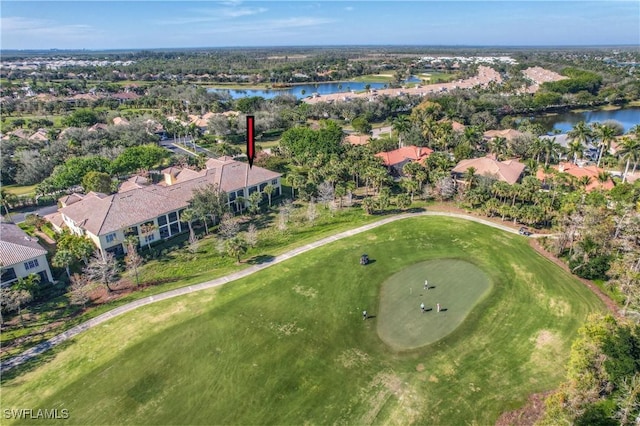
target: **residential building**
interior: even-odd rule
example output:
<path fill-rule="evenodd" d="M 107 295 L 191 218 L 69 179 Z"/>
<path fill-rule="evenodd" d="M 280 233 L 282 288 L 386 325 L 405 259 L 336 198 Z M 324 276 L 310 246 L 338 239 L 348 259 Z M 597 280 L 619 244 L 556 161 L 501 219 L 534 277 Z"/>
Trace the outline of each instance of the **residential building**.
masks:
<path fill-rule="evenodd" d="M 404 165 L 410 162 L 418 162 L 422 164 L 434 151 L 431 149 L 426 147 L 408 146 L 403 147 L 392 151 L 376 153 L 375 156 L 382 159 L 383 163 L 388 169 L 390 173 L 395 176 L 402 176 L 402 169 Z"/>
<path fill-rule="evenodd" d="M 164 180 L 157 184 L 151 184 L 144 179 L 136 176 L 122 184 L 118 193 L 110 195 L 92 192 L 85 195 L 76 194 L 59 199 L 62 206 L 59 211 L 66 226 L 74 233 L 88 236 L 100 250 L 117 254 L 126 253 L 125 238 L 136 235 L 141 245 L 168 238 L 187 230 L 187 224 L 181 221 L 181 212 L 188 207 L 193 191 L 213 183 L 228 195 L 230 209 L 238 211 L 240 202 L 254 192 L 263 192 L 268 183 L 275 187 L 274 196 L 279 196 L 281 192 L 280 174 L 257 166 L 249 168 L 248 164 L 236 161 L 229 157 L 208 160 L 205 169 L 198 171 L 173 167 L 163 170 Z"/>
<path fill-rule="evenodd" d="M 495 138 L 500 137 L 504 138 L 508 141 L 513 141 L 516 137 L 523 136 L 523 133 L 517 130 L 513 129 L 507 129 L 503 130 L 491 130 L 483 132 L 483 138 L 486 140 L 491 140 Z"/>
<path fill-rule="evenodd" d="M 0 217 L 0 260 L 2 272 L 0 281 L 2 286 L 10 284 L 31 274 L 36 274 L 40 276 L 42 283 L 47 282 L 52 282 L 53 279 L 47 258 L 47 251 L 39 244 L 37 239 L 29 236 L 15 224 L 6 222 Z"/>
<path fill-rule="evenodd" d="M 585 190 L 588 192 L 598 189 L 607 190 L 611 190 L 615 185 L 610 176 L 606 173 L 604 169 L 596 167 L 595 165 L 586 166 L 586 165 L 581 166 L 568 162 L 562 162 L 557 166 L 551 166 L 560 173 L 566 173 L 580 180 L 590 181 L 585 186 Z M 545 184 L 550 175 L 545 173 L 542 169 L 539 168 L 535 176 Z M 603 180 L 599 180 L 603 177 L 607 178 Z"/>
<path fill-rule="evenodd" d="M 346 136 L 345 135 L 344 142 L 349 144 L 352 145 L 364 145 L 368 144 L 372 136 L 368 135 L 362 135 L 350 134 Z"/>
<path fill-rule="evenodd" d="M 525 165 L 516 160 L 498 161 L 490 157 L 477 158 L 462 160 L 452 169 L 452 176 L 458 181 L 464 181 L 464 176 L 468 169 L 474 167 L 474 176 L 486 176 L 494 178 L 498 180 L 513 184 L 520 180 L 525 168 Z"/>

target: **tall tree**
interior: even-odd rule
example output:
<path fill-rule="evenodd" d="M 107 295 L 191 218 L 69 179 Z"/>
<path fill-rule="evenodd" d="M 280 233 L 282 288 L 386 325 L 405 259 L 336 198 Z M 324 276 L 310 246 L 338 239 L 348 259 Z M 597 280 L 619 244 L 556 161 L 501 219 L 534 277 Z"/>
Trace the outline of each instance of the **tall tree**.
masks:
<path fill-rule="evenodd" d="M 190 202 L 190 208 L 194 210 L 196 216 L 203 218 L 210 217 L 215 226 L 219 217 L 221 217 L 223 213 L 229 210 L 228 203 L 228 197 L 227 193 L 221 190 L 217 184 L 209 184 L 208 185 L 194 190 L 192 198 Z M 207 234 L 208 234 L 208 228 L 206 225 L 206 219 L 204 220 Z"/>
<path fill-rule="evenodd" d="M 276 189 L 276 187 L 275 186 L 271 184 L 267 184 L 264 188 L 263 191 L 267 196 L 268 198 L 268 203 L 270 209 L 272 201 L 272 196 Z"/>
<path fill-rule="evenodd" d="M 117 261 L 112 253 L 107 252 L 103 254 L 98 250 L 96 250 L 90 260 L 88 265 L 84 268 L 84 272 L 91 280 L 96 281 L 105 286 L 105 287 L 110 294 L 113 290 L 109 284 L 116 282 L 119 276 L 120 269 Z"/>
<path fill-rule="evenodd" d="M 400 148 L 404 146 L 403 141 L 403 136 L 407 134 L 411 128 L 412 124 L 411 121 L 407 115 L 402 114 L 393 119 L 392 126 L 393 130 L 397 133 L 398 137 L 398 147 Z"/>
<path fill-rule="evenodd" d="M 56 267 L 64 268 L 69 279 L 71 279 L 70 269 L 70 265 L 71 265 L 77 260 L 72 251 L 67 249 L 58 249 L 52 259 L 52 265 Z"/>
<path fill-rule="evenodd" d="M 138 252 L 137 248 L 138 244 L 137 238 L 136 237 L 127 240 L 127 254 L 125 258 L 125 264 L 129 272 L 133 272 L 135 277 L 136 282 L 136 286 L 139 286 L 139 268 L 143 263 L 143 259 Z"/>
<path fill-rule="evenodd" d="M 577 154 L 576 150 L 578 147 L 582 147 L 580 153 L 591 142 L 593 135 L 592 129 L 583 121 L 579 121 L 567 134 L 570 141 L 569 148 L 574 157 L 574 164 L 577 160 Z M 571 148 L 573 145 L 574 149 Z"/>
<path fill-rule="evenodd" d="M 598 154 L 597 167 L 600 167 L 600 163 L 604 152 L 606 151 L 608 153 L 610 151 L 612 142 L 615 141 L 616 131 L 614 128 L 609 126 L 605 124 L 598 124 L 594 126 L 593 134 L 598 142 Z"/>
<path fill-rule="evenodd" d="M 640 159 L 640 137 L 633 138 L 626 136 L 623 138 L 618 151 L 620 158 L 626 161 L 626 166 L 623 175 L 623 183 L 626 182 L 629 169 L 631 162 L 634 164 L 633 169 L 634 174 L 636 169 L 637 164 Z M 639 128 L 640 126 L 635 126 Z"/>

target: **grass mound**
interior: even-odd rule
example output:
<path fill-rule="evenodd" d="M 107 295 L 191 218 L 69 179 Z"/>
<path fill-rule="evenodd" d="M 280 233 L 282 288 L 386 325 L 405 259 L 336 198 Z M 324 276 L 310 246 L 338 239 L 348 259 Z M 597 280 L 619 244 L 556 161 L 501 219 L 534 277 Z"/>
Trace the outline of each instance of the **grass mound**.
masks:
<path fill-rule="evenodd" d="M 329 423 L 352 424 L 390 423 L 399 424 L 492 424 L 503 411 L 512 410 L 525 402 L 529 394 L 555 388 L 563 378 L 571 341 L 588 313 L 605 309 L 599 299 L 578 281 L 530 249 L 527 239 L 464 220 L 423 217 L 399 221 L 322 247 L 225 286 L 149 305 L 96 327 L 51 353 L 50 358 L 31 370 L 2 384 L 2 409 L 67 409 L 72 424 L 282 424 Z M 489 296 L 481 299 L 454 331 L 434 343 L 408 352 L 393 352 L 378 336 L 380 288 L 388 278 L 412 265 L 443 258 L 466 259 L 484 272 L 493 285 Z M 358 264 L 363 251 L 376 261 L 364 267 Z M 364 308 L 376 319 L 361 320 Z"/>
<path fill-rule="evenodd" d="M 474 265 L 461 259 L 439 259 L 412 265 L 395 274 L 383 283 L 380 298 L 380 306 L 377 325 L 380 338 L 394 349 L 401 350 L 412 349 L 432 343 L 446 336 L 458 327 L 481 298 L 487 294 L 490 288 L 490 282 L 485 273 Z M 428 279 L 428 288 L 425 289 L 424 279 Z M 423 313 L 421 310 L 421 303 L 426 307 Z M 441 311 L 437 312 L 437 304 L 441 305 Z"/>

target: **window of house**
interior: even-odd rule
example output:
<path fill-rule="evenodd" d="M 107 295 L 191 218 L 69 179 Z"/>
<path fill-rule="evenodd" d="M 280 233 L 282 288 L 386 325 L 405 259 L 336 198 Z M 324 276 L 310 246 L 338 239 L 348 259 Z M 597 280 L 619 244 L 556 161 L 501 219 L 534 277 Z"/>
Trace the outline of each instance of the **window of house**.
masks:
<path fill-rule="evenodd" d="M 36 268 L 39 266 L 38 260 L 36 259 L 34 259 L 24 263 L 25 270 L 28 270 Z"/>
<path fill-rule="evenodd" d="M 0 282 L 4 283 L 7 282 L 14 280 L 17 278 L 15 271 L 13 267 L 10 267 L 12 268 L 3 269 L 1 273 L 1 275 Z"/>
<path fill-rule="evenodd" d="M 231 202 L 235 200 L 236 198 L 236 192 L 232 192 L 230 193 L 229 194 L 229 201 Z"/>
<path fill-rule="evenodd" d="M 161 226 L 159 229 L 161 238 L 164 239 L 169 237 L 169 230 L 168 226 Z"/>
<path fill-rule="evenodd" d="M 279 185 L 278 184 L 278 180 L 276 179 L 275 179 L 271 181 L 271 184 L 275 186 Z"/>
<path fill-rule="evenodd" d="M 255 186 L 251 186 L 253 187 L 250 187 L 248 192 L 249 194 L 250 195 L 255 192 L 257 191 L 257 187 Z"/>
<path fill-rule="evenodd" d="M 137 236 L 139 234 L 139 230 L 137 226 L 133 226 L 128 228 L 127 228 L 124 233 L 125 237 L 133 236 Z"/>
<path fill-rule="evenodd" d="M 259 190 L 262 192 L 266 186 L 268 184 L 266 183 L 262 183 L 261 185 L 260 183 Z"/>
<path fill-rule="evenodd" d="M 170 224 L 170 229 L 171 235 L 174 235 L 180 232 L 180 228 L 179 227 L 178 222 L 174 222 Z"/>
<path fill-rule="evenodd" d="M 167 223 L 167 219 L 165 215 L 161 216 L 159 216 L 157 220 L 159 226 L 166 225 Z"/>
<path fill-rule="evenodd" d="M 151 233 L 151 234 L 145 236 L 145 243 L 154 241 L 155 239 L 155 234 Z"/>
<path fill-rule="evenodd" d="M 245 197 L 245 193 L 244 189 L 240 189 L 242 190 L 237 191 L 237 196 L 240 197 Z"/>
<path fill-rule="evenodd" d="M 169 212 L 168 218 L 169 222 L 175 222 L 179 219 L 178 218 L 177 212 L 171 212 L 170 214 Z"/>
<path fill-rule="evenodd" d="M 107 234 L 105 238 L 107 243 L 110 243 L 116 240 L 116 234 L 114 231 L 113 233 Z"/>

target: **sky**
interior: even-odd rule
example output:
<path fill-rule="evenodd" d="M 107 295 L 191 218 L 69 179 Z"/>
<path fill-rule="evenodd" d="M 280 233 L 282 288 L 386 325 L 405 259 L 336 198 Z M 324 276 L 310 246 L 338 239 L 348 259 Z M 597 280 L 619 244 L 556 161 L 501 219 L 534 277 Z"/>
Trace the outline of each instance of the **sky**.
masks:
<path fill-rule="evenodd" d="M 640 45 L 640 0 L 575 1 L 454 1 L 328 1 L 322 0 L 308 1 L 60 1 L 2 0 L 0 4 L 0 49 L 133 49 L 201 47 L 343 45 L 533 46 L 586 45 Z"/>

